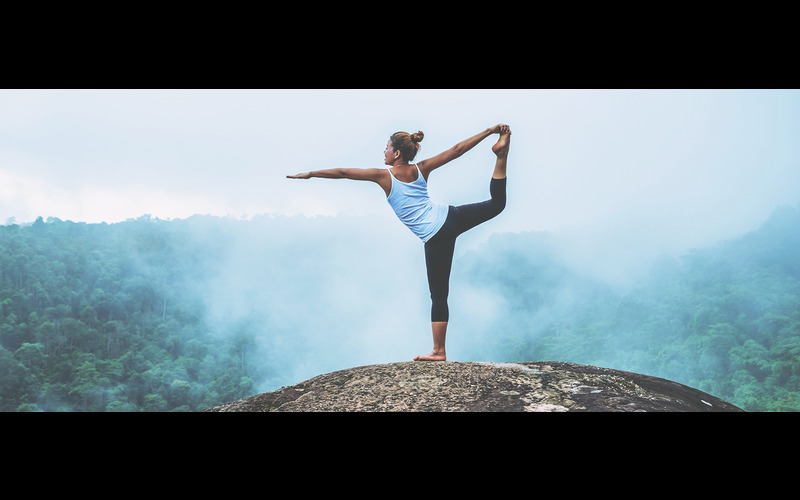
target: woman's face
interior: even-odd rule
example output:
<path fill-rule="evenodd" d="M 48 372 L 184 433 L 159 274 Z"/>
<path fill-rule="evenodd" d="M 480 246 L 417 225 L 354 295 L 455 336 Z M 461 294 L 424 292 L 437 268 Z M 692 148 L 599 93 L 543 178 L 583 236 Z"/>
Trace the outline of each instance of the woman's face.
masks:
<path fill-rule="evenodd" d="M 396 152 L 393 147 L 390 139 L 387 143 L 386 148 L 384 152 L 385 158 L 385 165 L 392 165 L 399 156 L 399 152 Z"/>

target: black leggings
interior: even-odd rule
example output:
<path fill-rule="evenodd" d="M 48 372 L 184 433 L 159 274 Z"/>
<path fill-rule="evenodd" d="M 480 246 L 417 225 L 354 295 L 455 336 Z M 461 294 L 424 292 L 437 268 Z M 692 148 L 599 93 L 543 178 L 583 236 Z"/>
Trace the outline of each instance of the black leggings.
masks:
<path fill-rule="evenodd" d="M 490 191 L 491 199 L 483 202 L 458 206 L 450 206 L 446 221 L 439 231 L 424 244 L 428 280 L 432 303 L 431 312 L 431 322 L 447 322 L 449 318 L 449 310 L 447 300 L 449 292 L 449 281 L 456 239 L 462 233 L 496 216 L 504 210 L 506 203 L 506 178 L 500 179 L 491 178 Z"/>

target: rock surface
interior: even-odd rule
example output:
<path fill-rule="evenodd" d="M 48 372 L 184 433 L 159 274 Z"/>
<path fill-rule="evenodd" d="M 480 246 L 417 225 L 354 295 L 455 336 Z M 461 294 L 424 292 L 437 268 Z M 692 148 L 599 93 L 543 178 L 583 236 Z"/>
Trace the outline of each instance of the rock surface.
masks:
<path fill-rule="evenodd" d="M 571 411 L 596 412 L 726 412 L 743 410 L 706 393 L 672 381 L 640 374 L 590 366 L 559 362 L 492 363 L 488 362 L 418 362 L 410 361 L 357 367 L 316 376 L 303 382 L 271 392 L 256 395 L 204 410 L 208 412 L 296 412 L 333 411 L 409 412 L 413 411 L 462 412 L 561 412 Z"/>

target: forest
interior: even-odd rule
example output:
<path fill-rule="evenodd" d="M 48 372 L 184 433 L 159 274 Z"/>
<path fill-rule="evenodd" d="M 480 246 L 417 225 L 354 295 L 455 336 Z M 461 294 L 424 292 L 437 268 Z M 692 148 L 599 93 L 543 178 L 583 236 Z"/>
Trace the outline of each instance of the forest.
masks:
<path fill-rule="evenodd" d="M 408 360 L 429 344 L 426 322 L 428 298 L 419 243 L 399 237 L 395 227 L 370 234 L 363 217 L 253 217 L 250 221 L 200 215 L 167 221 L 147 216 L 112 224 L 94 224 L 39 218 L 33 223 L 0 225 L 0 411 L 138 412 L 194 411 L 301 381 L 315 375 L 360 364 Z M 500 233 L 460 254 L 452 275 L 451 315 L 464 318 L 452 324 L 455 352 L 460 360 L 506 361 L 555 360 L 607 367 L 659 376 L 703 390 L 749 411 L 800 411 L 800 213 L 796 207 L 781 207 L 757 230 L 706 248 L 655 260 L 649 272 L 627 287 L 614 286 L 586 272 L 564 257 L 564 242 L 548 232 Z"/>

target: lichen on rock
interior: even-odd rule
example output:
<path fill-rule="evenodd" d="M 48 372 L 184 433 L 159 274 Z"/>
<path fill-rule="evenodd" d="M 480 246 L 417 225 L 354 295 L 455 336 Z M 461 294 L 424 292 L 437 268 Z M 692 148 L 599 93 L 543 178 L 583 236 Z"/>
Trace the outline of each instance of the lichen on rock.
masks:
<path fill-rule="evenodd" d="M 674 411 L 697 412 L 742 411 L 737 407 L 703 392 L 672 381 L 635 373 L 591 366 L 559 362 L 530 362 L 508 363 L 476 362 L 418 362 L 410 361 L 354 367 L 317 376 L 297 384 L 203 410 L 207 412 L 335 412 L 361 411 L 376 412 L 416 412 L 425 411 L 448 412 L 509 412 Z"/>

